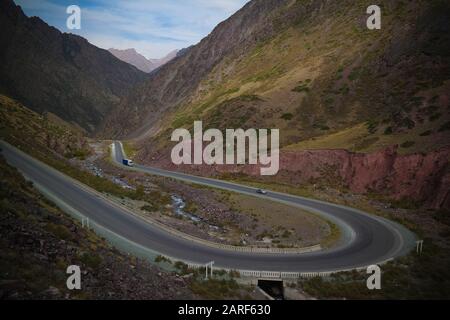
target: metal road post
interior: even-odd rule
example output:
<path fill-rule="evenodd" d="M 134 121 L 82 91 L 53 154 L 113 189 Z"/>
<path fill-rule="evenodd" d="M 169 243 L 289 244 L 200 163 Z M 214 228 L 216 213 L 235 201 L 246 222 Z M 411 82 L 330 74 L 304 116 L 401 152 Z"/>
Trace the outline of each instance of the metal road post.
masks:
<path fill-rule="evenodd" d="M 423 250 L 423 240 L 420 240 L 416 241 L 416 253 L 421 254 Z"/>
<path fill-rule="evenodd" d="M 212 280 L 213 274 L 213 267 L 214 261 L 212 261 L 206 264 L 205 265 L 205 280 L 208 280 L 208 266 L 210 266 L 210 277 Z"/>
<path fill-rule="evenodd" d="M 82 218 L 82 226 L 83 228 L 87 227 L 89 230 L 89 218 Z"/>

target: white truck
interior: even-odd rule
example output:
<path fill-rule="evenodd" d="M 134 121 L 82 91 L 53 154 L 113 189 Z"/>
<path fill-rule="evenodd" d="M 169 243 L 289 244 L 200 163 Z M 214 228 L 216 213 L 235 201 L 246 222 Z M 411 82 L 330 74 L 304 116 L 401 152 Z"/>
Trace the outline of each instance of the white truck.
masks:
<path fill-rule="evenodd" d="M 132 160 L 128 159 L 123 159 L 122 161 L 123 165 L 130 166 L 131 168 L 134 164 Z"/>

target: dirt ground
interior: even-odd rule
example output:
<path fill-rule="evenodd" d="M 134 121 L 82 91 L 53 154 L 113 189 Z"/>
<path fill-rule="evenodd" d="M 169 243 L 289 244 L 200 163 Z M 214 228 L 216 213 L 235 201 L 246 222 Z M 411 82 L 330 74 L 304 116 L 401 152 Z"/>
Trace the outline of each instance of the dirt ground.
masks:
<path fill-rule="evenodd" d="M 109 158 L 109 147 L 108 143 L 95 142 L 90 144 L 94 153 L 84 160 L 74 160 L 78 166 L 95 174 L 99 174 L 126 188 L 134 189 L 141 185 L 147 193 L 157 190 L 166 196 L 168 200 L 163 207 L 157 210 L 150 210 L 147 203 L 125 198 L 119 198 L 109 195 L 113 199 L 118 201 L 138 214 L 149 217 L 182 232 L 208 240 L 226 244 L 239 245 L 247 245 L 263 247 L 304 247 L 318 244 L 331 237 L 333 231 L 328 222 L 317 216 L 303 210 L 275 202 L 258 198 L 181 182 L 171 179 L 140 173 L 125 171 L 112 164 Z M 183 207 L 179 209 L 174 199 L 182 202 Z"/>

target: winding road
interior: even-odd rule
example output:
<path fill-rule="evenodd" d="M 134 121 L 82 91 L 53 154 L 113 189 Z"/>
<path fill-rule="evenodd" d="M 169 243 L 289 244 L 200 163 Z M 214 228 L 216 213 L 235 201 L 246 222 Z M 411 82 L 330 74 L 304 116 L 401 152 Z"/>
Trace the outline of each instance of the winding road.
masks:
<path fill-rule="evenodd" d="M 176 179 L 268 199 L 306 209 L 334 222 L 341 230 L 342 235 L 338 245 L 333 248 L 308 253 L 296 254 L 238 252 L 216 248 L 189 241 L 165 231 L 131 214 L 119 206 L 101 197 L 62 174 L 4 142 L 0 141 L 2 153 L 9 163 L 17 168 L 30 180 L 64 204 L 63 209 L 69 207 L 94 221 L 99 225 L 141 246 L 180 260 L 203 264 L 215 260 L 215 267 L 231 269 L 267 271 L 296 272 L 328 272 L 365 267 L 372 264 L 378 264 L 408 253 L 415 245 L 415 235 L 397 223 L 347 207 L 287 194 L 269 191 L 267 195 L 257 194 L 255 188 L 223 181 L 138 165 L 123 168 Z M 115 142 L 112 149 L 114 160 L 121 166 L 124 152 L 120 142 Z"/>

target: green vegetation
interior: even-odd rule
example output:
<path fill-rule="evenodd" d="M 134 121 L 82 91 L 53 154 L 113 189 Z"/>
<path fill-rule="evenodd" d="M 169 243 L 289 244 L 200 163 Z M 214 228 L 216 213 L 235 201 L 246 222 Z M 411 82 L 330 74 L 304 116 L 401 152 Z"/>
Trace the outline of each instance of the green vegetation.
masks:
<path fill-rule="evenodd" d="M 174 263 L 174 267 L 178 270 L 180 274 L 187 274 L 191 271 L 188 266 L 188 265 L 184 263 L 181 261 L 177 261 Z"/>
<path fill-rule="evenodd" d="M 283 119 L 287 121 L 289 121 L 293 119 L 293 114 L 291 113 L 284 113 L 283 115 L 282 113 L 281 119 Z"/>
<path fill-rule="evenodd" d="M 438 133 L 439 132 L 449 131 L 450 129 L 450 121 L 445 123 L 438 129 Z"/>
<path fill-rule="evenodd" d="M 71 232 L 63 225 L 59 225 L 52 223 L 47 223 L 45 227 L 46 230 L 51 233 L 56 237 L 60 239 L 66 240 L 73 240 L 73 236 Z"/>
<path fill-rule="evenodd" d="M 293 92 L 309 92 L 310 89 L 309 88 L 307 84 L 303 84 L 299 85 L 292 89 Z"/>
<path fill-rule="evenodd" d="M 147 209 L 151 208 L 158 209 L 170 203 L 170 196 L 157 191 L 154 191 L 149 193 L 145 193 L 142 186 L 138 186 L 135 190 L 125 189 L 109 180 L 107 178 L 95 176 L 88 172 L 83 171 L 62 161 L 47 157 L 43 158 L 41 154 L 34 154 L 40 159 L 52 167 L 85 184 L 97 191 L 113 195 L 120 198 L 128 198 L 134 200 L 144 201 L 150 204 Z"/>
<path fill-rule="evenodd" d="M 132 297 L 139 299 L 154 297 L 162 298 L 173 297 L 171 293 L 155 291 L 171 280 L 171 287 L 186 293 L 185 297 L 190 298 L 194 296 L 189 292 L 187 284 L 176 281 L 174 275 L 166 273 L 160 279 L 157 275 L 160 271 L 146 262 L 135 257 L 121 253 L 88 228 L 82 228 L 80 223 L 72 219 L 34 189 L 32 184 L 26 181 L 15 168 L 8 165 L 0 155 L 0 210 L 1 214 L 0 225 L 1 236 L 0 247 L 0 283 L 2 283 L 2 298 L 15 300 L 66 299 L 128 299 Z M 78 265 L 82 271 L 82 290 L 68 290 L 66 283 L 68 277 L 66 270 L 69 265 Z"/>
<path fill-rule="evenodd" d="M 373 134 L 377 131 L 379 123 L 378 122 L 378 121 L 372 119 L 366 122 L 367 129 L 369 133 Z"/>
<path fill-rule="evenodd" d="M 407 256 L 381 266 L 382 274 L 381 282 L 382 290 L 368 290 L 366 286 L 367 274 L 364 272 L 347 272 L 335 274 L 328 278 L 316 278 L 300 281 L 299 285 L 304 291 L 313 296 L 321 299 L 332 298 L 363 299 L 448 299 L 450 296 L 450 281 L 447 276 L 448 270 L 450 270 L 450 260 L 446 249 L 438 247 L 432 243 L 431 239 L 425 239 L 424 252 L 420 255 L 413 253 Z"/>
<path fill-rule="evenodd" d="M 321 242 L 321 246 L 325 248 L 330 247 L 331 247 L 337 243 L 341 237 L 341 233 L 340 230 L 336 224 L 332 223 L 329 221 L 327 221 L 330 231 L 327 237 L 322 240 Z"/>
<path fill-rule="evenodd" d="M 133 143 L 128 141 L 124 141 L 123 143 L 122 141 L 123 148 L 127 157 L 132 158 L 135 156 L 136 152 L 136 151 L 135 147 Z"/>
<path fill-rule="evenodd" d="M 244 84 L 246 82 L 258 82 L 267 80 L 272 79 L 283 74 L 284 70 L 282 66 L 280 65 L 276 65 L 271 68 L 271 69 L 257 73 L 257 74 L 244 80 Z"/>
<path fill-rule="evenodd" d="M 166 256 L 159 255 L 155 258 L 155 262 L 158 263 L 165 263 L 172 264 L 172 261 L 168 258 L 164 257 Z"/>
<path fill-rule="evenodd" d="M 226 280 L 224 279 L 220 280 L 212 278 L 205 281 L 197 280 L 190 283 L 190 288 L 194 293 L 199 295 L 207 299 L 225 299 L 231 297 L 235 297 L 239 295 L 239 291 L 240 287 L 234 279 Z"/>
<path fill-rule="evenodd" d="M 379 139 L 379 137 L 368 137 L 370 138 L 363 139 L 357 142 L 356 142 L 354 147 L 355 151 L 360 151 L 368 148 L 378 141 Z"/>
<path fill-rule="evenodd" d="M 90 268 L 94 269 L 98 269 L 102 263 L 102 258 L 97 254 L 89 252 L 83 252 L 79 257 L 80 261 L 84 264 Z"/>
<path fill-rule="evenodd" d="M 386 13 L 386 19 L 392 23 L 376 33 L 370 32 L 363 25 L 348 22 L 361 14 L 359 8 L 346 3 L 330 21 L 334 26 L 326 31 L 317 24 L 324 17 L 319 12 L 319 19 L 313 16 L 303 1 L 274 11 L 270 17 L 278 27 L 275 32 L 254 40 L 238 55 L 228 55 L 203 77 L 198 91 L 180 104 L 170 109 L 166 124 L 173 127 L 190 126 L 194 120 L 203 120 L 207 128 L 254 127 L 279 127 L 282 131 L 281 148 L 294 148 L 292 144 L 317 148 L 324 145 L 328 148 L 343 148 L 355 151 L 368 152 L 377 151 L 391 145 L 398 145 L 408 140 L 416 141 L 415 147 L 398 149 L 400 153 L 425 152 L 436 149 L 445 144 L 443 136 L 435 145 L 433 139 L 438 128 L 448 121 L 448 114 L 442 98 L 449 89 L 443 85 L 448 77 L 448 72 L 425 62 L 436 57 L 425 57 L 419 52 L 425 52 L 428 46 L 443 39 L 440 33 L 429 43 L 425 39 L 418 49 L 405 39 L 396 39 L 393 30 L 398 25 L 408 23 L 414 25 L 419 17 L 411 13 L 416 11 L 425 22 L 430 18 L 423 14 L 434 5 L 423 2 L 411 4 L 414 9 L 406 7 L 403 3 Z M 402 50 L 410 50 L 411 55 L 409 59 L 400 58 L 393 63 L 389 72 L 375 67 L 392 49 L 389 43 L 400 40 Z M 166 141 L 168 131 L 163 130 L 157 141 Z M 346 142 L 335 134 L 345 131 L 348 136 Z M 264 98 L 250 102 L 245 99 L 245 95 Z M 381 136 L 380 140 L 366 140 L 368 135 Z M 367 122 L 366 132 L 361 133 L 360 125 Z M 428 136 L 418 136 L 431 128 L 433 132 Z M 426 32 L 431 24 L 425 24 L 419 33 Z M 362 139 L 372 143 L 359 144 Z M 412 30 L 408 30 L 408 36 L 413 37 Z M 168 145 L 161 142 L 165 149 Z M 434 123 L 429 123 L 430 116 Z"/>
<path fill-rule="evenodd" d="M 409 209 L 417 209 L 421 207 L 423 203 L 414 200 L 409 198 L 403 198 L 399 200 L 391 200 L 389 201 L 392 207 L 396 208 Z"/>
<path fill-rule="evenodd" d="M 69 151 L 64 154 L 65 157 L 70 159 L 71 158 L 76 158 L 80 160 L 85 160 L 90 153 L 89 150 L 80 149 L 76 149 L 78 150 Z"/>
<path fill-rule="evenodd" d="M 400 146 L 403 148 L 409 148 L 415 145 L 415 142 L 413 141 L 407 141 L 403 142 Z"/>
<path fill-rule="evenodd" d="M 423 132 L 419 135 L 422 136 L 430 136 L 428 135 L 432 134 L 432 130 L 427 130 Z"/>
<path fill-rule="evenodd" d="M 429 117 L 429 121 L 433 122 L 441 118 L 442 114 L 438 113 L 436 113 L 434 114 Z"/>
<path fill-rule="evenodd" d="M 252 102 L 253 101 L 262 101 L 262 100 L 258 95 L 252 94 L 248 94 L 237 97 L 236 99 L 238 99 L 242 101 Z"/>
<path fill-rule="evenodd" d="M 14 101 L 6 97 L 0 95 L 0 102 L 4 108 L 0 109 L 1 116 L 0 125 L 9 130 L 3 132 L 3 139 L 30 155 L 38 159 L 51 167 L 88 186 L 100 192 L 110 194 L 119 198 L 126 198 L 143 201 L 148 203 L 148 210 L 151 206 L 154 212 L 170 203 L 170 195 L 157 191 L 152 191 L 147 193 L 142 186 L 138 186 L 135 190 L 125 189 L 106 178 L 97 176 L 89 172 L 80 169 L 70 163 L 67 159 L 75 157 L 82 159 L 86 157 L 91 152 L 87 150 L 79 148 L 80 145 L 87 146 L 87 142 L 77 133 L 67 128 L 56 125 L 49 121 L 46 117 L 42 117 Z M 62 149 L 52 150 L 49 145 L 48 136 L 57 141 L 56 145 L 61 145 L 65 143 L 65 148 Z M 123 143 L 127 153 L 134 153 L 133 145 L 128 143 Z M 56 230 L 52 229 L 52 231 L 62 233 L 62 230 Z"/>

